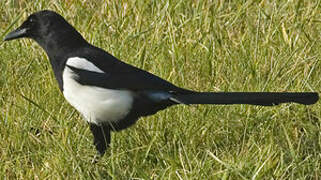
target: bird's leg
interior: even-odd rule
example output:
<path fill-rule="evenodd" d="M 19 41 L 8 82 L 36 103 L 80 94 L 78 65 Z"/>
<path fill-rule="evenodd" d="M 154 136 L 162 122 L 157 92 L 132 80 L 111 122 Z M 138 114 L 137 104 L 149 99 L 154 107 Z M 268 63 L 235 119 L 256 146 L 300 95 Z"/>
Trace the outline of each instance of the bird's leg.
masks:
<path fill-rule="evenodd" d="M 103 125 L 98 125 L 93 123 L 89 123 L 90 125 L 90 129 L 94 137 L 94 144 L 96 148 L 96 149 L 101 157 L 103 156 L 106 150 L 109 146 L 111 139 L 110 134 L 110 130 L 109 126 Z"/>

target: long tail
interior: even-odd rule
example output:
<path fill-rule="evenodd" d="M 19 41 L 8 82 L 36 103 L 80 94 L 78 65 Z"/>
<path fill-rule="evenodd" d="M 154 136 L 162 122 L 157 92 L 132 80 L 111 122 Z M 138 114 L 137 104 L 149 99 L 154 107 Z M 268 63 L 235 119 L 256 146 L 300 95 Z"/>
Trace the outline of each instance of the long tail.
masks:
<path fill-rule="evenodd" d="M 316 103 L 319 98 L 318 93 L 312 92 L 307 92 L 303 93 L 299 92 L 287 92 L 283 93 L 275 92 L 196 92 L 182 95 L 177 94 L 173 99 L 180 103 L 187 104 L 220 104 L 224 105 L 233 104 L 245 104 L 266 106 L 270 106 L 277 105 L 281 103 L 290 103 L 292 102 L 306 105 L 310 105 Z"/>

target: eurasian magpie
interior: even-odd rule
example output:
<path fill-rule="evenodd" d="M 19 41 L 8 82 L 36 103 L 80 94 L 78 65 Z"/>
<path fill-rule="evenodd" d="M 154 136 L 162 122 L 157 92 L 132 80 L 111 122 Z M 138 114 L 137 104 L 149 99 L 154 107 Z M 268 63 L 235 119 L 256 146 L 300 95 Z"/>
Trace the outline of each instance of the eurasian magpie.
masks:
<path fill-rule="evenodd" d="M 233 104 L 245 104 L 267 106 L 271 106 L 283 103 L 293 102 L 308 105 L 316 103 L 319 97 L 317 93 L 310 92 L 304 93 L 250 92 L 198 92 L 178 87 L 163 79 L 143 70 L 122 62 L 107 52 L 88 43 L 75 28 L 71 25 L 60 15 L 55 12 L 47 10 L 43 10 L 32 14 L 24 21 L 22 25 L 15 30 L 9 33 L 4 39 L 6 41 L 24 37 L 33 39 L 44 49 L 48 56 L 60 89 L 67 101 L 84 116 L 84 118 L 89 124 L 94 137 L 94 144 L 98 152 L 103 155 L 110 143 L 110 135 L 111 131 L 119 131 L 133 125 L 140 117 L 151 115 L 170 106 L 180 104 L 220 104 L 224 105 Z"/>

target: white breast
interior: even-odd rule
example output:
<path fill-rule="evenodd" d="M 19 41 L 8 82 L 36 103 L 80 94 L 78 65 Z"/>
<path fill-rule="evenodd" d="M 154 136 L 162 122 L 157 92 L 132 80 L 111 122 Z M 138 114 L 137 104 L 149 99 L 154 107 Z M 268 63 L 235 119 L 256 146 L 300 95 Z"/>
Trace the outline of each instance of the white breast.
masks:
<path fill-rule="evenodd" d="M 79 84 L 78 82 L 74 80 L 75 75 L 70 68 L 66 66 L 63 72 L 63 92 L 64 96 L 68 102 L 84 116 L 87 121 L 98 124 L 104 122 L 114 122 L 126 116 L 129 112 L 131 108 L 133 101 L 133 97 L 130 91 L 124 90 L 116 90 L 108 89 L 92 86 L 88 86 Z M 67 65 L 72 66 L 76 68 L 81 69 L 102 73 L 102 71 L 93 64 L 85 59 L 81 58 L 69 58 L 66 63 Z"/>

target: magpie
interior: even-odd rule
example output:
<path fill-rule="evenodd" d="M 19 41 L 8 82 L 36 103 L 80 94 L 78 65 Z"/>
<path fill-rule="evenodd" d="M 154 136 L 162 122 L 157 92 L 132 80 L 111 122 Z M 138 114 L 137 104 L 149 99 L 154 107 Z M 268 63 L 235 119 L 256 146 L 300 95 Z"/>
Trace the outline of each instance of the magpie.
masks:
<path fill-rule="evenodd" d="M 89 125 L 94 138 L 94 144 L 99 154 L 103 156 L 111 141 L 111 132 L 120 131 L 134 124 L 140 117 L 152 115 L 159 111 L 174 105 L 182 104 L 186 105 L 195 104 L 215 104 L 219 105 L 242 104 L 269 106 L 292 102 L 307 105 L 313 104 L 317 102 L 319 97 L 317 93 L 313 92 L 284 92 L 280 93 L 276 92 L 198 92 L 178 87 L 167 81 L 146 71 L 135 67 L 119 60 L 107 52 L 87 42 L 78 31 L 56 12 L 48 10 L 42 10 L 32 14 L 24 21 L 20 27 L 6 35 L 4 39 L 6 41 L 21 38 L 30 38 L 36 41 L 44 50 L 48 57 L 61 91 L 66 100 L 77 110 L 80 112 Z"/>

